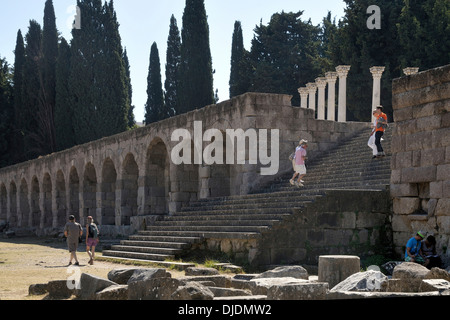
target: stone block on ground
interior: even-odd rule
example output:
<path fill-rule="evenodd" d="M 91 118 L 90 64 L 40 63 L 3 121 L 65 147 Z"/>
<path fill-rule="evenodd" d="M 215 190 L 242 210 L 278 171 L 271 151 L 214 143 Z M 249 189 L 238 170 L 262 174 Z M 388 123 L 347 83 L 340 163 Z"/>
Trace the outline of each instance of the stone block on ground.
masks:
<path fill-rule="evenodd" d="M 155 278 L 143 281 L 134 281 L 129 283 L 128 288 L 128 300 L 170 300 L 172 295 L 178 288 L 182 284 L 179 280 L 167 277 L 162 277 L 160 278 Z"/>
<path fill-rule="evenodd" d="M 318 282 L 328 282 L 330 287 L 332 288 L 350 276 L 356 273 L 360 273 L 360 258 L 356 256 L 336 255 L 331 255 L 327 256 L 319 256 L 319 267 Z"/>
<path fill-rule="evenodd" d="M 47 298 L 59 300 L 60 299 L 69 299 L 72 295 L 77 294 L 77 290 L 69 288 L 68 283 L 67 285 L 67 280 L 55 280 L 57 281 L 52 281 L 48 282 L 47 286 L 47 290 L 49 294 Z"/>
<path fill-rule="evenodd" d="M 107 288 L 97 293 L 96 294 L 96 300 L 109 301 L 114 301 L 119 300 L 117 301 L 127 300 L 128 298 L 128 285 L 115 285 Z"/>
<path fill-rule="evenodd" d="M 446 280 L 442 279 L 423 279 L 421 283 L 419 288 L 419 292 L 431 292 L 436 291 L 440 292 L 440 293 L 445 291 L 450 290 L 450 282 Z"/>
<path fill-rule="evenodd" d="M 48 292 L 47 290 L 48 284 L 34 284 L 29 286 L 29 295 L 32 296 L 38 296 L 46 294 Z"/>
<path fill-rule="evenodd" d="M 111 281 L 106 279 L 84 273 L 80 277 L 80 289 L 77 293 L 77 297 L 83 300 L 95 300 L 96 293 L 101 291 L 111 286 L 117 285 L 117 283 Z"/>
<path fill-rule="evenodd" d="M 171 274 L 168 272 L 163 268 L 150 268 L 148 269 L 136 269 L 131 276 L 128 281 L 127 284 L 129 284 L 133 282 L 145 281 L 158 278 L 171 278 Z"/>
<path fill-rule="evenodd" d="M 270 300 L 325 300 L 329 287 L 328 283 L 314 282 L 304 282 L 306 283 L 290 284 L 283 284 L 271 286 L 268 290 L 267 299 Z"/>
<path fill-rule="evenodd" d="M 214 296 L 213 292 L 207 287 L 197 282 L 192 281 L 187 283 L 183 286 L 178 287 L 171 295 L 170 299 L 173 300 L 213 300 Z"/>
<path fill-rule="evenodd" d="M 275 269 L 264 272 L 254 277 L 254 279 L 269 278 L 284 278 L 289 277 L 293 278 L 298 279 L 308 280 L 309 275 L 306 269 L 300 266 L 283 266 L 275 268 Z"/>
<path fill-rule="evenodd" d="M 360 272 L 352 275 L 332 288 L 330 291 L 348 291 L 367 292 L 380 291 L 384 282 L 387 281 L 387 277 L 382 273 L 378 271 L 370 270 L 365 272 Z"/>
<path fill-rule="evenodd" d="M 211 268 L 204 268 L 194 267 L 190 267 L 185 270 L 185 275 L 188 276 L 202 276 L 215 275 L 219 275 L 219 271 L 217 269 Z"/>

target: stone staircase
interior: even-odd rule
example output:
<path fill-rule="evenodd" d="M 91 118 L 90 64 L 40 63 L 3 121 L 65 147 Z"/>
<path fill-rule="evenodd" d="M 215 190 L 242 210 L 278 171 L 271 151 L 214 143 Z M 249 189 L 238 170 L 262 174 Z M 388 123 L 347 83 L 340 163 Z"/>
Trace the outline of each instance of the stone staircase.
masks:
<path fill-rule="evenodd" d="M 103 256 L 121 259 L 138 259 L 170 264 L 189 249 L 207 239 L 258 239 L 261 233 L 278 223 L 282 223 L 285 218 L 324 195 L 324 190 L 333 189 L 384 190 L 390 182 L 390 153 L 391 135 L 388 131 L 384 138 L 383 146 L 388 156 L 379 160 L 373 160 L 371 150 L 367 145 L 368 135 L 366 129 L 348 140 L 316 157 L 307 164 L 308 173 L 304 180 L 305 187 L 300 188 L 289 185 L 289 180 L 292 176 L 292 172 L 279 177 L 256 192 L 247 195 L 213 198 L 195 201 L 172 216 L 164 216 L 152 225 L 123 241 L 118 245 L 113 245 L 110 250 L 103 250 Z"/>

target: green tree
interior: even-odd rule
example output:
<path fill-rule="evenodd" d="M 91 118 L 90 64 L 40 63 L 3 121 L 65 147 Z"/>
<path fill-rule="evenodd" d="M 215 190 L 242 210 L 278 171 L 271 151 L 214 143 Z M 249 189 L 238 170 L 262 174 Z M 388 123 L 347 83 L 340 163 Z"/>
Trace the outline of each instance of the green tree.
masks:
<path fill-rule="evenodd" d="M 164 102 L 162 86 L 160 61 L 159 54 L 156 42 L 154 42 L 151 47 L 150 60 L 149 71 L 148 75 L 147 102 L 145 108 L 146 111 L 145 116 L 145 124 L 148 125 L 152 123 L 157 122 L 168 117 L 168 115 L 164 113 Z"/>
<path fill-rule="evenodd" d="M 17 39 L 14 54 L 15 54 L 13 84 L 14 84 L 13 90 L 14 112 L 14 145 L 12 153 L 12 163 L 19 163 L 26 160 L 24 149 L 24 130 L 26 119 L 23 108 L 23 100 L 22 96 L 23 88 L 23 73 L 25 61 L 25 43 L 20 29 L 17 33 Z"/>
<path fill-rule="evenodd" d="M 112 1 L 102 6 L 101 0 L 77 0 L 81 11 L 81 29 L 72 30 L 71 59 L 70 89 L 72 93 L 71 100 L 71 107 L 74 113 L 74 126 L 77 145 L 122 132 L 128 129 L 129 101 L 126 70 L 123 58 L 123 50 L 119 33 L 117 18 Z"/>
<path fill-rule="evenodd" d="M 127 52 L 125 48 L 123 55 L 123 60 L 125 68 L 126 74 L 126 83 L 128 90 L 128 103 L 129 107 L 128 116 L 128 128 L 133 128 L 136 126 L 136 122 L 134 112 L 134 105 L 132 105 L 132 97 L 133 91 L 131 81 L 131 74 L 129 60 Z"/>
<path fill-rule="evenodd" d="M 210 48 L 209 35 L 209 29 L 205 7 L 204 0 L 186 0 L 186 4 L 183 16 L 181 55 L 178 98 L 178 110 L 182 113 L 206 106 L 214 103 L 212 61 Z"/>
<path fill-rule="evenodd" d="M 5 167 L 12 164 L 13 141 L 14 119 L 14 112 L 12 77 L 13 78 L 9 65 L 6 60 L 0 58 L 0 168 Z"/>
<path fill-rule="evenodd" d="M 44 15 L 44 20 L 42 38 L 42 54 L 43 52 L 41 70 L 41 94 L 42 98 L 40 106 L 40 127 L 45 140 L 46 150 L 45 154 L 54 152 L 56 149 L 56 143 L 54 117 L 56 93 L 56 62 L 58 54 L 58 33 L 56 25 L 56 19 L 52 0 L 47 0 L 45 4 Z"/>
<path fill-rule="evenodd" d="M 177 25 L 177 21 L 172 14 L 170 21 L 169 37 L 168 38 L 167 44 L 165 78 L 165 107 L 170 118 L 171 117 L 180 112 L 176 109 L 178 108 L 177 102 L 178 90 L 178 84 L 179 80 L 178 78 L 181 59 L 181 40 L 179 30 Z"/>
<path fill-rule="evenodd" d="M 240 95 L 247 92 L 249 88 L 250 84 L 246 66 L 246 59 L 248 54 L 244 47 L 243 38 L 242 26 L 240 21 L 236 21 L 234 25 L 234 29 L 232 41 L 231 66 L 229 85 L 230 86 L 229 90 L 230 98 Z"/>
<path fill-rule="evenodd" d="M 64 38 L 62 38 L 59 47 L 59 52 L 56 67 L 56 83 L 55 116 L 55 126 L 57 149 L 59 151 L 70 148 L 76 145 L 75 134 L 72 119 L 73 121 L 73 109 L 71 108 L 70 99 L 71 95 L 69 81 L 70 74 L 71 52 L 70 46 Z"/>
<path fill-rule="evenodd" d="M 41 131 L 42 114 L 40 108 L 42 101 L 42 90 L 41 92 L 42 79 L 41 68 L 43 56 L 42 49 L 42 32 L 40 24 L 34 20 L 31 20 L 28 32 L 25 37 L 26 44 L 25 49 L 25 59 L 23 69 L 22 104 L 22 111 L 21 109 L 23 123 L 20 129 L 23 133 L 24 139 L 24 143 L 25 159 L 30 160 L 46 153 L 46 149 L 44 132 Z"/>
<path fill-rule="evenodd" d="M 319 27 L 313 26 L 310 20 L 305 22 L 300 19 L 304 12 L 300 11 L 296 13 L 287 13 L 283 12 L 272 15 L 270 22 L 267 26 L 261 24 L 255 28 L 255 35 L 252 41 L 251 58 L 254 70 L 252 82 L 252 91 L 259 92 L 290 94 L 294 96 L 292 101 L 294 105 L 299 105 L 300 101 L 298 90 L 299 87 L 315 79 L 321 73 L 319 56 Z"/>

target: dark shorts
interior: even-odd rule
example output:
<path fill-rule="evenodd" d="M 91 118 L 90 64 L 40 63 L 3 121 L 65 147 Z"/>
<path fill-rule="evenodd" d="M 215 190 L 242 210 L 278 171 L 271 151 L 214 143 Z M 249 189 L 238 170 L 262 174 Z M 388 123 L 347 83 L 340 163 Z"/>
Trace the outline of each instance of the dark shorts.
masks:
<path fill-rule="evenodd" d="M 68 248 L 70 253 L 75 252 L 77 251 L 78 245 L 78 241 L 76 242 L 69 242 L 68 240 L 67 245 L 68 243 Z"/>
<path fill-rule="evenodd" d="M 98 239 L 90 238 L 88 238 L 86 245 L 88 247 L 96 247 L 98 243 Z"/>

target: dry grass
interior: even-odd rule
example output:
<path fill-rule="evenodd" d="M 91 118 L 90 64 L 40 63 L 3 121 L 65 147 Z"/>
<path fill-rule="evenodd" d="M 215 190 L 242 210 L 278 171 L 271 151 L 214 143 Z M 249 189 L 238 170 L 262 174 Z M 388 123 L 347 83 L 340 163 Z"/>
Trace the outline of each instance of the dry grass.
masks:
<path fill-rule="evenodd" d="M 29 296 L 28 293 L 29 286 L 33 284 L 43 284 L 55 280 L 65 280 L 73 274 L 68 272 L 69 255 L 65 241 L 37 239 L 33 238 L 19 238 L 15 239 L 0 239 L 0 300 L 41 300 L 45 296 Z M 109 262 L 101 261 L 96 261 L 94 265 L 88 265 L 88 254 L 84 252 L 85 248 L 84 244 L 81 244 L 77 253 L 80 264 L 81 272 L 101 277 L 106 278 L 109 271 L 116 268 L 127 268 L 127 266 L 120 265 Z M 174 277 L 177 277 L 179 272 L 170 270 Z M 101 252 L 96 255 L 101 257 Z"/>

